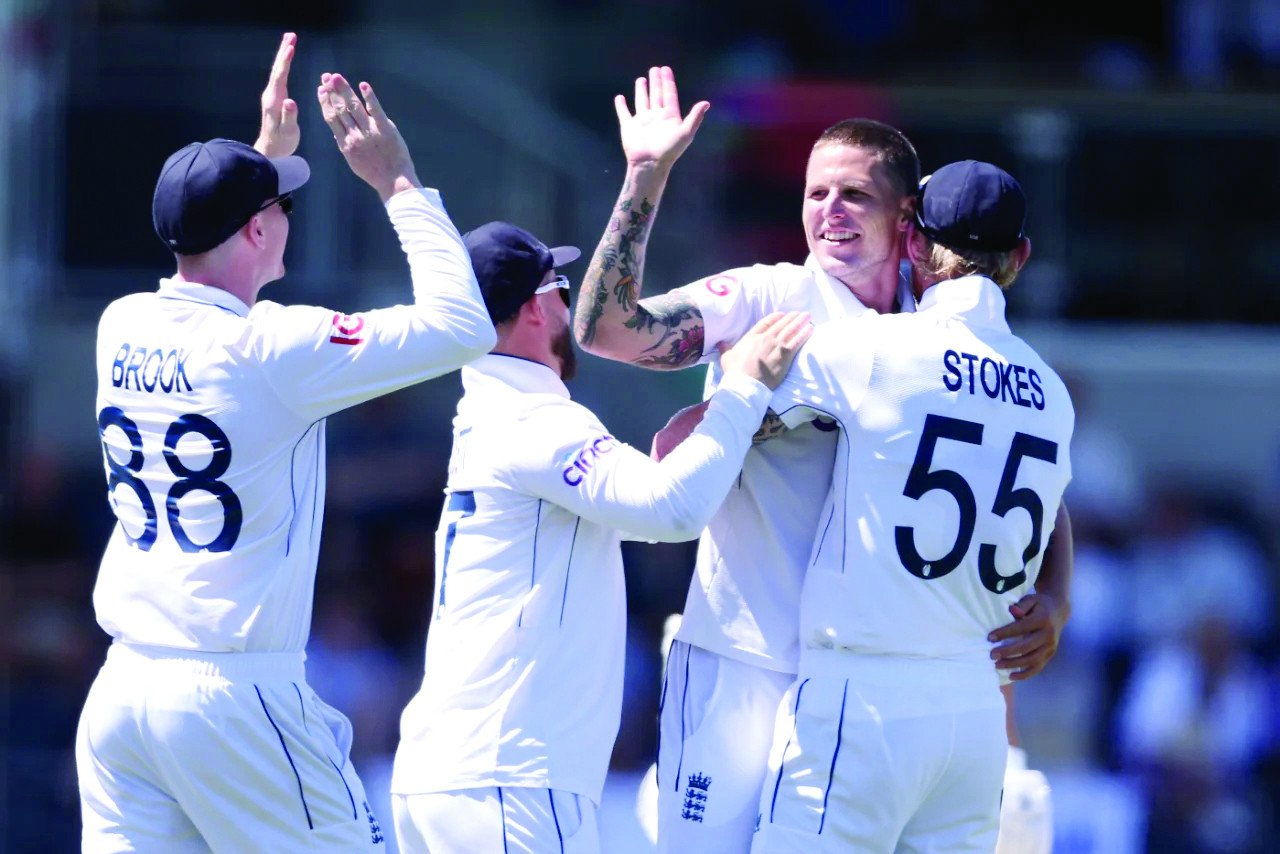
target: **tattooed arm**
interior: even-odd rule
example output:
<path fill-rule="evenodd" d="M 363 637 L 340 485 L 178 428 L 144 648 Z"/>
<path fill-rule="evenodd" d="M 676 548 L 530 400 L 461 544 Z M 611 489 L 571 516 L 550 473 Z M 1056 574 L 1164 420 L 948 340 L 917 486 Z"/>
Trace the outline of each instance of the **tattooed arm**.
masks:
<path fill-rule="evenodd" d="M 753 445 L 757 445 L 779 436 L 790 429 L 783 421 L 780 416 L 771 409 L 766 411 L 763 421 L 752 439 Z"/>
<path fill-rule="evenodd" d="M 636 79 L 634 116 L 621 95 L 614 99 L 628 165 L 622 192 L 585 276 L 578 301 L 574 326 L 577 343 L 593 354 L 654 369 L 677 369 L 697 362 L 702 355 L 704 334 L 701 314 L 692 302 L 678 292 L 640 300 L 646 245 L 661 196 L 675 162 L 691 142 L 709 105 L 699 101 L 682 120 L 675 82 L 670 68 L 650 68 L 649 77 Z"/>

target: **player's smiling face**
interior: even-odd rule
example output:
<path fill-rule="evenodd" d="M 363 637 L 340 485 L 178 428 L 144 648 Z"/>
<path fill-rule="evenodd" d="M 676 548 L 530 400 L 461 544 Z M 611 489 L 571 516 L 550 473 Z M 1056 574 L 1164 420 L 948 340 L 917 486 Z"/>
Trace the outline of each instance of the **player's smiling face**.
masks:
<path fill-rule="evenodd" d="M 808 162 L 802 217 L 809 249 L 824 271 L 849 285 L 874 277 L 890 265 L 896 270 L 901 253 L 900 239 L 907 222 L 906 201 L 895 189 L 879 153 L 865 148 L 840 144 L 821 144 L 814 149 Z"/>

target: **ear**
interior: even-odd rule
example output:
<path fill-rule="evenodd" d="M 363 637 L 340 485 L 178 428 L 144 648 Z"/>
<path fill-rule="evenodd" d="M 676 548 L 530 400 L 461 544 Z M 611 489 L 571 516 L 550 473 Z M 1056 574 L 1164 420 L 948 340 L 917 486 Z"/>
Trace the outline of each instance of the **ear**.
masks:
<path fill-rule="evenodd" d="M 898 230 L 903 233 L 913 224 L 915 219 L 914 215 L 917 202 L 917 196 L 913 195 L 907 195 L 903 200 L 900 211 L 901 215 L 898 225 Z"/>
<path fill-rule="evenodd" d="M 1028 261 L 1031 254 L 1031 242 L 1029 238 L 1023 237 L 1014 251 L 1014 259 L 1018 270 L 1022 269 Z"/>
<path fill-rule="evenodd" d="M 265 241 L 265 234 L 263 228 L 261 214 L 256 214 L 242 227 L 241 231 L 249 242 L 257 248 L 263 247 Z"/>
<path fill-rule="evenodd" d="M 521 318 L 534 325 L 541 325 L 546 323 L 546 314 L 542 306 L 538 295 L 533 295 L 520 307 L 519 314 Z"/>
<path fill-rule="evenodd" d="M 927 239 L 924 234 L 919 231 L 912 216 L 907 223 L 903 239 L 905 244 L 905 254 L 913 266 L 918 265 L 927 260 Z"/>

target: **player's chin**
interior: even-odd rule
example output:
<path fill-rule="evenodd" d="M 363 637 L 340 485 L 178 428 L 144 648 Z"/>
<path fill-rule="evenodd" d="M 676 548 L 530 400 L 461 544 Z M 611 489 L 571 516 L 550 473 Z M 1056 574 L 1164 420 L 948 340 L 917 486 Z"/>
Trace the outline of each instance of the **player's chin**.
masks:
<path fill-rule="evenodd" d="M 843 245 L 837 246 L 825 245 L 815 254 L 822 269 L 830 275 L 837 276 L 856 267 L 857 253 Z"/>

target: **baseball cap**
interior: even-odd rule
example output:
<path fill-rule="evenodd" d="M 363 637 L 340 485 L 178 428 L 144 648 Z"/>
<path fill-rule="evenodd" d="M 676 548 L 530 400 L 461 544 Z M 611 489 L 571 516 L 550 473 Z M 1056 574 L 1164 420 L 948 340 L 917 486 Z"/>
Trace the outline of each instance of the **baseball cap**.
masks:
<path fill-rule="evenodd" d="M 577 260 L 582 254 L 577 247 L 569 246 L 548 247 L 530 232 L 508 222 L 492 221 L 468 232 L 463 237 L 482 294 L 491 319 L 496 324 L 511 318 L 534 293 L 548 270 Z"/>
<path fill-rule="evenodd" d="M 298 156 L 268 158 L 247 144 L 227 139 L 216 138 L 205 142 L 193 142 L 173 154 L 166 160 L 156 184 L 152 204 L 153 225 L 157 234 L 171 251 L 185 255 L 199 254 L 213 249 L 232 235 L 271 200 L 292 192 L 306 183 L 310 174 L 307 162 Z"/>
<path fill-rule="evenodd" d="M 1015 249 L 1023 236 L 1026 202 L 1020 185 L 1009 173 L 990 163 L 967 160 L 945 165 L 922 180 L 916 212 L 916 224 L 923 233 L 936 243 L 956 250 L 1007 251 Z"/>

